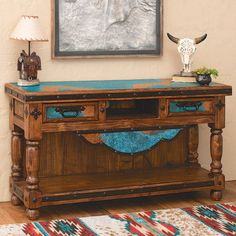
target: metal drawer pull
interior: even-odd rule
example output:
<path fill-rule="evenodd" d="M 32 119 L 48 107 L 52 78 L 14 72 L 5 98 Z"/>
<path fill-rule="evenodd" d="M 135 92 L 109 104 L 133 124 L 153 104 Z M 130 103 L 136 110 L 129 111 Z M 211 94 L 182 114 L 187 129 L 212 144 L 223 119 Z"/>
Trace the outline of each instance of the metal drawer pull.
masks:
<path fill-rule="evenodd" d="M 85 110 L 85 107 L 83 106 L 69 106 L 67 107 L 59 107 L 55 108 L 55 111 L 59 113 L 65 118 L 74 118 L 78 116 L 79 114 L 80 113 Z"/>
<path fill-rule="evenodd" d="M 200 107 L 201 107 L 203 103 L 199 101 L 190 101 L 188 102 L 180 102 L 176 103 L 176 106 L 182 109 L 187 112 L 198 111 Z"/>

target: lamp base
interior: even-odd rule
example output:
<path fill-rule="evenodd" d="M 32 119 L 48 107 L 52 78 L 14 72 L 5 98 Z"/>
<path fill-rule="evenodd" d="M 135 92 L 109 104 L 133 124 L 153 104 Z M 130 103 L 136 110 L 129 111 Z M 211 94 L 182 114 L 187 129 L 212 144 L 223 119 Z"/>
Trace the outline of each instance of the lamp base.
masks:
<path fill-rule="evenodd" d="M 39 79 L 32 80 L 28 81 L 30 80 L 26 80 L 18 79 L 17 81 L 17 85 L 20 86 L 35 86 L 40 84 L 40 83 Z"/>
<path fill-rule="evenodd" d="M 17 68 L 17 69 L 19 72 L 19 78 L 17 82 L 18 86 L 34 86 L 39 84 L 39 80 L 37 78 L 37 71 L 40 70 L 41 70 L 41 61 L 39 56 L 34 52 L 33 52 L 29 55 L 23 50 L 18 59 Z"/>

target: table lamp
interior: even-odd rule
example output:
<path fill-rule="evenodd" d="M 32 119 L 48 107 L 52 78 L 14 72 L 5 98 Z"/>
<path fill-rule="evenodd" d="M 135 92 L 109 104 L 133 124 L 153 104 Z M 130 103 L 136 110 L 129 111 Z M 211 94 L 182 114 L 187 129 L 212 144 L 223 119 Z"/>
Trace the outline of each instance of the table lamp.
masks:
<path fill-rule="evenodd" d="M 17 65 L 17 69 L 19 72 L 19 78 L 17 82 L 18 86 L 33 86 L 39 84 L 39 80 L 37 77 L 37 71 L 42 69 L 41 68 L 41 61 L 39 56 L 34 52 L 31 53 L 31 42 L 34 41 L 38 42 L 41 41 L 49 41 L 43 36 L 39 22 L 39 17 L 37 16 L 22 16 L 20 20 L 16 26 L 10 37 L 12 39 L 19 40 L 28 41 L 28 55 L 23 49 L 22 51 L 19 58 L 18 59 Z"/>

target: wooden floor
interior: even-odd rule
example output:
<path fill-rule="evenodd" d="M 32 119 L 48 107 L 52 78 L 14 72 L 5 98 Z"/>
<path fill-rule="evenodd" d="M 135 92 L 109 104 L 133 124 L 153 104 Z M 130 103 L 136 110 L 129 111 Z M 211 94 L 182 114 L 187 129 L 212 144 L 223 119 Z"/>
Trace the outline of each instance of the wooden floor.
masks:
<path fill-rule="evenodd" d="M 187 207 L 195 205 L 206 204 L 212 204 L 216 202 L 210 200 L 209 195 L 209 191 L 204 192 L 189 193 L 161 196 L 141 198 L 106 201 L 99 202 L 93 203 L 87 203 L 75 204 L 60 206 L 53 206 L 41 209 L 40 221 L 44 220 L 48 220 L 62 218 L 82 217 L 91 216 L 95 216 L 107 214 L 111 214 L 128 212 L 135 211 L 162 209 L 183 207 Z M 8 202 L 5 203 L 0 203 L 0 224 L 22 223 L 29 222 L 25 215 L 25 210 L 23 206 L 15 207 Z M 226 183 L 226 189 L 224 192 L 224 198 L 219 202 L 236 202 L 236 181 L 230 181 Z"/>

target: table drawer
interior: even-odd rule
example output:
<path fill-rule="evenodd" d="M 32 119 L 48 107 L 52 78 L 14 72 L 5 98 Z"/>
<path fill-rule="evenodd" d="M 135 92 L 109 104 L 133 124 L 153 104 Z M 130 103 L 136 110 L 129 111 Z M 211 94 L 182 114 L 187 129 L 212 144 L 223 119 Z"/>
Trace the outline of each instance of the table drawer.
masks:
<path fill-rule="evenodd" d="M 90 103 L 73 103 L 53 104 L 45 104 L 44 107 L 44 122 L 53 122 L 80 121 L 97 120 L 98 118 L 98 103 L 92 103 L 88 102 Z"/>
<path fill-rule="evenodd" d="M 168 116 L 177 116 L 191 114 L 197 114 L 201 115 L 206 114 L 213 114 L 214 112 L 214 107 L 213 105 L 214 103 L 212 98 L 193 98 L 191 99 L 169 99 L 168 102 Z"/>

